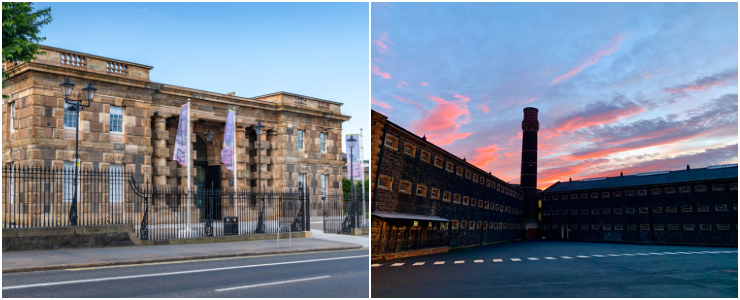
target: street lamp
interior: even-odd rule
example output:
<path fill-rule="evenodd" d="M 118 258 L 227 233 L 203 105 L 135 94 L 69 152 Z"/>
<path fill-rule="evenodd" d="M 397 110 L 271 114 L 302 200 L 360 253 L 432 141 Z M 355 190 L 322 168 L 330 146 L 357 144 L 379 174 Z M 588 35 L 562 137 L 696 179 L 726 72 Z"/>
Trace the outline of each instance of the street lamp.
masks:
<path fill-rule="evenodd" d="M 72 202 L 69 213 L 70 226 L 77 226 L 77 220 L 78 216 L 77 211 L 77 202 L 78 170 L 80 166 L 79 157 L 79 111 L 85 108 L 89 107 L 97 89 L 92 86 L 90 80 L 88 81 L 88 85 L 82 89 L 87 104 L 83 105 L 80 101 L 72 101 L 68 98 L 73 90 L 74 84 L 69 81 L 67 76 L 65 76 L 65 81 L 60 85 L 64 99 L 66 104 L 73 105 L 68 109 L 75 111 L 76 136 L 75 145 L 76 147 L 75 152 L 74 175 L 74 190 Z"/>
<path fill-rule="evenodd" d="M 353 170 L 353 148 L 355 147 L 357 140 L 353 138 L 355 137 L 351 135 L 349 139 L 347 139 L 350 155 L 350 162 L 349 166 L 350 170 L 350 174 L 351 192 L 351 197 L 353 201 L 355 196 L 354 189 L 354 184 L 353 177 L 354 179 Z"/>
<path fill-rule="evenodd" d="M 265 126 L 261 124 L 261 121 L 258 121 L 258 124 L 253 126 L 253 130 L 254 129 L 257 136 L 258 142 L 258 193 L 262 199 L 262 209 L 260 210 L 256 232 L 257 233 L 265 233 L 264 218 L 264 198 L 261 194 L 261 135 L 263 134 L 263 130 Z"/>

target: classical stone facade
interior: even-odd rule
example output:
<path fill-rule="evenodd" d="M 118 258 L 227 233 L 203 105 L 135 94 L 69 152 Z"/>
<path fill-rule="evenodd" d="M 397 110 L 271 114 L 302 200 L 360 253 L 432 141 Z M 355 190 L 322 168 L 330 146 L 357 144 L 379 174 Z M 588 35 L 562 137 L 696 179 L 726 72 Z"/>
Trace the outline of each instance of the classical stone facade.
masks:
<path fill-rule="evenodd" d="M 726 245 L 737 246 L 738 194 L 737 188 L 738 168 L 736 164 L 674 171 L 651 172 L 625 176 L 597 178 L 555 183 L 541 193 L 542 201 L 542 235 L 547 238 L 598 241 L 687 244 Z"/>
<path fill-rule="evenodd" d="M 233 188 L 233 175 L 220 161 L 227 110 L 235 110 L 237 167 L 236 172 L 239 188 L 256 190 L 258 186 L 273 190 L 297 189 L 300 180 L 304 180 L 314 200 L 318 200 L 321 193 L 341 193 L 342 163 L 341 124 L 351 118 L 341 113 L 341 103 L 284 92 L 248 98 L 153 82 L 148 78 L 153 67 L 135 63 L 46 46 L 40 46 L 45 53 L 30 63 L 12 63 L 4 66 L 9 76 L 2 95 L 7 95 L 2 107 L 3 166 L 60 168 L 74 160 L 75 136 L 74 119 L 69 116 L 65 125 L 65 104 L 59 84 L 68 76 L 75 85 L 70 99 L 84 100 L 82 89 L 90 79 L 97 92 L 90 107 L 82 111 L 79 116 L 81 169 L 86 170 L 107 171 L 114 165 L 143 178 L 158 187 L 186 187 L 187 169 L 172 160 L 175 139 L 181 106 L 190 101 L 194 167 L 192 172 L 195 179 L 190 188 L 212 187 Z M 261 139 L 261 182 L 258 182 L 258 138 Z M 265 134 L 257 136 L 252 129 L 260 121 L 265 127 Z M 209 142 L 206 135 L 214 133 Z"/>
<path fill-rule="evenodd" d="M 408 249 L 398 245 L 397 239 L 407 244 L 424 243 L 423 238 L 448 239 L 448 243 L 440 246 L 462 247 L 518 239 L 522 237 L 522 190 L 507 183 L 488 172 L 484 171 L 439 147 L 393 123 L 380 113 L 372 110 L 371 163 L 371 180 L 373 223 L 371 240 L 373 244 L 373 256 L 386 252 L 400 252 Z"/>

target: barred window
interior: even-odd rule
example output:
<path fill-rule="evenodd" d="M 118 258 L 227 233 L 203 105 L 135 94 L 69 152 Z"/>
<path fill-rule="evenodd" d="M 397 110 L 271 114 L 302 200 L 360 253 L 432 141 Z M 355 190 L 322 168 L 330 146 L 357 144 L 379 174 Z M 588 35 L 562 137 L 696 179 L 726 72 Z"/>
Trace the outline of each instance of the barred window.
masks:
<path fill-rule="evenodd" d="M 614 193 L 614 197 L 621 197 L 621 192 L 619 191 L 615 191 Z"/>
<path fill-rule="evenodd" d="M 723 191 L 724 189 L 723 185 L 713 185 L 713 191 Z"/>
<path fill-rule="evenodd" d="M 709 212 L 709 206 L 707 205 L 701 205 L 697 207 L 697 211 L 700 212 Z"/>
<path fill-rule="evenodd" d="M 675 194 L 675 188 L 666 188 L 666 194 Z"/>
<path fill-rule="evenodd" d="M 598 193 L 592 193 L 591 196 L 592 199 L 598 198 Z"/>
<path fill-rule="evenodd" d="M 636 224 L 628 224 L 627 227 L 628 230 L 636 230 Z"/>
<path fill-rule="evenodd" d="M 602 198 L 608 198 L 610 197 L 610 193 L 608 192 L 603 192 L 602 194 Z"/>
<path fill-rule="evenodd" d="M 694 231 L 694 224 L 684 224 L 683 226 L 685 231 Z"/>
<path fill-rule="evenodd" d="M 654 189 L 652 189 L 651 192 L 652 195 L 660 195 L 661 193 L 660 194 L 660 189 L 656 188 Z"/>
<path fill-rule="evenodd" d="M 615 214 L 622 214 L 623 211 L 622 208 L 615 208 L 614 211 Z"/>
<path fill-rule="evenodd" d="M 653 207 L 653 213 L 662 213 L 662 207 Z"/>
<path fill-rule="evenodd" d="M 716 211 L 719 212 L 723 212 L 727 211 L 727 205 L 716 205 L 715 208 Z"/>
<path fill-rule="evenodd" d="M 705 231 L 711 231 L 712 229 L 712 228 L 711 224 L 700 224 L 700 230 Z"/>
<path fill-rule="evenodd" d="M 647 195 L 647 191 L 643 189 L 644 190 L 638 190 L 638 194 L 639 196 L 643 196 Z"/>
<path fill-rule="evenodd" d="M 677 231 L 678 229 L 678 225 L 676 224 L 669 224 L 668 227 L 669 230 L 673 231 Z"/>
<path fill-rule="evenodd" d="M 123 107 L 117 106 L 111 106 L 110 109 L 110 132 L 117 132 L 119 133 L 124 131 L 122 131 L 123 125 Z"/>
<path fill-rule="evenodd" d="M 686 186 L 682 186 L 684 187 L 680 187 L 680 193 L 690 193 L 690 187 Z"/>
<path fill-rule="evenodd" d="M 664 226 L 661 224 L 655 224 L 654 226 L 654 230 L 657 231 L 662 231 L 664 230 Z"/>
<path fill-rule="evenodd" d="M 697 185 L 696 188 L 697 192 L 705 192 L 706 190 L 706 186 L 704 185 Z"/>
<path fill-rule="evenodd" d="M 666 211 L 669 213 L 676 213 L 677 211 L 677 207 L 673 206 L 670 206 L 666 208 Z"/>
<path fill-rule="evenodd" d="M 625 192 L 625 196 L 631 197 L 629 196 L 634 196 L 634 192 L 632 191 L 627 191 Z"/>

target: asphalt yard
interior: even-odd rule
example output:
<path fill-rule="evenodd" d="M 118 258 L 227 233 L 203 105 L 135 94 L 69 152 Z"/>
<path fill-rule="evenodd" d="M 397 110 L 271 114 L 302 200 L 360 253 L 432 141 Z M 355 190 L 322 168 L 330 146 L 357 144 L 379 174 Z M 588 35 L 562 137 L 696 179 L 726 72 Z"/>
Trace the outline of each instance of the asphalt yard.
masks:
<path fill-rule="evenodd" d="M 573 242 L 551 241 L 525 241 L 459 249 L 446 253 L 388 261 L 371 265 L 372 297 L 734 297 L 738 296 L 738 250 L 734 248 Z"/>

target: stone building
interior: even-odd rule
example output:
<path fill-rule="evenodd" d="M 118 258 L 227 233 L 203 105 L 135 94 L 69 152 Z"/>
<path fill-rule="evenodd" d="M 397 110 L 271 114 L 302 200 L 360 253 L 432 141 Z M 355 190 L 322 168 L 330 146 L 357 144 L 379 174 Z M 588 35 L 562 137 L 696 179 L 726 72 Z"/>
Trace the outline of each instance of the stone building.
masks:
<path fill-rule="evenodd" d="M 435 145 L 390 121 L 383 115 L 373 110 L 371 117 L 371 165 L 372 219 L 371 238 L 373 259 L 378 260 L 448 251 L 450 247 L 462 247 L 518 239 L 522 237 L 522 190 L 509 184 Z"/>
<path fill-rule="evenodd" d="M 738 194 L 737 188 L 738 166 L 734 164 L 695 169 L 653 172 L 625 176 L 585 179 L 577 181 L 557 182 L 542 192 L 542 233 L 546 238 L 600 241 L 687 244 L 720 245 L 730 245 L 737 246 Z"/>
<path fill-rule="evenodd" d="M 214 187 L 223 189 L 233 187 L 233 174 L 222 165 L 220 155 L 228 109 L 235 110 L 237 169 L 238 188 L 255 189 L 259 185 L 272 190 L 296 189 L 301 181 L 308 185 L 313 200 L 318 200 L 321 193 L 341 193 L 342 146 L 341 135 L 342 123 L 351 118 L 341 112 L 341 103 L 285 92 L 280 92 L 249 98 L 154 82 L 149 79 L 152 66 L 47 46 L 40 46 L 45 53 L 30 63 L 8 63 L 3 66 L 9 75 L 3 94 L 10 97 L 3 100 L 2 118 L 3 165 L 56 168 L 72 167 L 75 149 L 75 127 L 79 121 L 81 169 L 86 170 L 105 171 L 114 169 L 139 174 L 157 187 L 186 187 L 186 168 L 173 161 L 173 150 L 181 106 L 189 101 L 192 105 L 191 113 L 193 176 L 192 188 Z M 73 111 L 67 111 L 59 84 L 64 81 L 66 75 L 75 85 L 70 99 L 84 100 L 81 90 L 90 80 L 97 91 L 91 106 L 80 113 L 79 120 L 75 120 Z M 257 140 L 261 138 L 261 182 L 258 182 Z M 257 136 L 252 128 L 260 121 L 265 127 L 265 134 Z M 207 137 L 209 132 L 213 134 L 209 142 Z"/>

